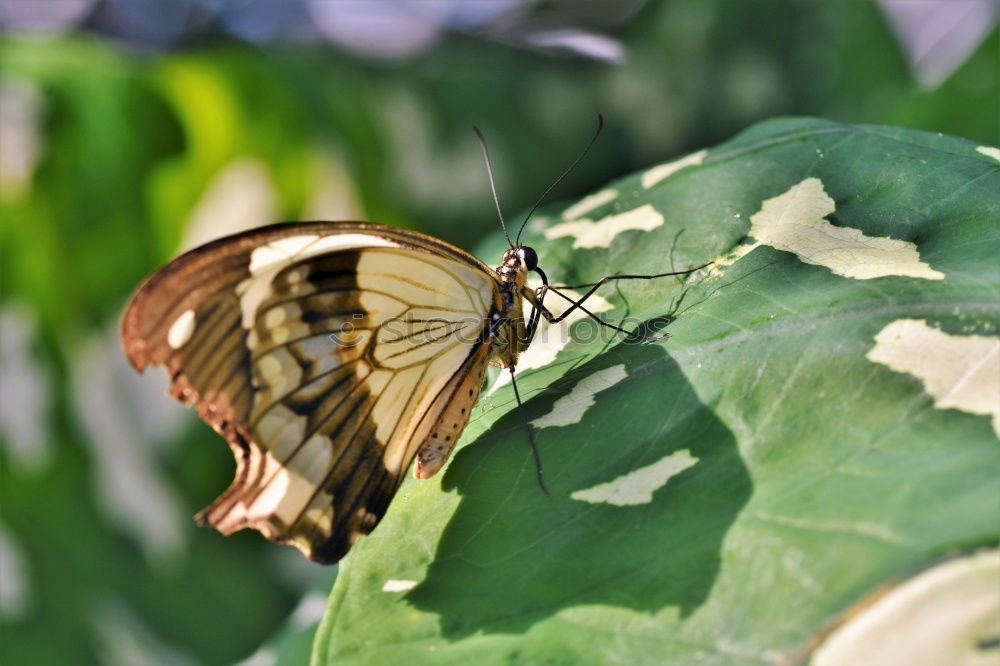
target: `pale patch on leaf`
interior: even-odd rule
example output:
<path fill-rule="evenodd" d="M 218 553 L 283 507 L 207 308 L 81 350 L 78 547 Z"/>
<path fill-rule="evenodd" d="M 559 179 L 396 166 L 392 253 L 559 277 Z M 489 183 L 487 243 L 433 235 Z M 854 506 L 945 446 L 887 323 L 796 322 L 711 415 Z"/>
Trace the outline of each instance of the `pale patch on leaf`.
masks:
<path fill-rule="evenodd" d="M 0 384 L 2 396 L 0 400 L 0 439 L 12 465 L 24 471 L 37 472 L 46 467 L 50 458 L 48 420 L 50 382 L 48 370 L 33 352 L 32 346 L 37 337 L 34 313 L 26 307 L 11 304 L 0 310 Z"/>
<path fill-rule="evenodd" d="M 242 157 L 234 160 L 222 169 L 209 184 L 191 212 L 185 225 L 186 231 L 182 244 L 184 250 L 194 248 L 215 239 L 272 223 L 277 217 L 277 195 L 265 163 L 256 158 Z"/>
<path fill-rule="evenodd" d="M 327 595 L 319 592 L 309 592 L 299 603 L 291 615 L 290 620 L 291 625 L 297 628 L 304 628 L 312 626 L 319 622 L 326 608 L 328 601 Z"/>
<path fill-rule="evenodd" d="M 1000 338 L 981 336 L 954 336 L 929 326 L 924 320 L 902 319 L 885 326 L 875 337 L 875 345 L 866 355 L 869 360 L 885 365 L 895 371 L 907 373 L 916 377 L 922 382 L 927 393 L 933 397 L 935 407 L 943 409 L 956 409 L 974 414 L 992 415 L 993 430 L 1000 436 Z"/>
<path fill-rule="evenodd" d="M 705 277 L 710 278 L 717 278 L 723 275 L 726 269 L 758 246 L 755 242 L 755 244 L 739 245 L 731 250 L 712 259 L 710 265 L 694 274 L 690 278 L 696 278 L 698 273 L 705 272 Z"/>
<path fill-rule="evenodd" d="M 984 155 L 992 158 L 1000 162 L 1000 148 L 984 146 L 979 146 L 976 150 L 980 153 Z"/>
<path fill-rule="evenodd" d="M 570 495 L 572 499 L 592 503 L 606 503 L 618 506 L 629 506 L 646 504 L 652 501 L 654 492 L 664 486 L 670 479 L 696 464 L 699 458 L 692 457 L 689 450 L 685 449 L 676 452 L 648 466 L 637 469 L 630 473 L 608 482 L 583 490 L 576 491 Z"/>
<path fill-rule="evenodd" d="M 134 666 L 138 664 L 155 664 L 165 666 L 194 666 L 198 662 L 180 648 L 169 643 L 154 630 L 144 619 L 118 599 L 108 599 L 100 602 L 87 616 L 93 625 L 99 659 L 99 663 L 111 666 Z"/>
<path fill-rule="evenodd" d="M 71 368 L 71 390 L 76 415 L 83 428 L 91 457 L 90 470 L 92 486 L 102 509 L 142 546 L 146 556 L 155 564 L 168 564 L 184 554 L 186 518 L 178 497 L 158 471 L 148 437 L 143 434 L 138 418 L 128 410 L 132 405 L 129 384 L 120 378 L 133 375 L 118 348 L 117 331 L 113 330 L 104 338 L 95 336 L 81 344 L 74 356 Z M 172 401 L 150 400 L 151 404 Z"/>
<path fill-rule="evenodd" d="M 274 649 L 269 646 L 261 646 L 258 650 L 242 661 L 233 664 L 233 666 L 273 666 L 279 663 L 279 655 Z"/>
<path fill-rule="evenodd" d="M 585 248 L 608 247 L 617 235 L 625 231 L 632 230 L 650 231 L 664 224 L 664 218 L 650 203 L 626 212 L 607 216 L 596 222 L 586 219 L 570 221 L 555 225 L 545 231 L 545 237 L 550 240 L 568 236 L 575 238 L 573 245 L 574 249 Z"/>
<path fill-rule="evenodd" d="M 656 166 L 650 169 L 643 174 L 641 180 L 643 188 L 647 189 L 657 184 L 678 171 L 687 167 L 692 166 L 700 165 L 708 154 L 708 150 L 701 150 L 680 159 L 664 164 Z"/>
<path fill-rule="evenodd" d="M 534 420 L 530 423 L 537 428 L 569 425 L 580 422 L 585 412 L 595 404 L 595 394 L 607 389 L 624 380 L 627 376 L 624 365 L 616 365 L 596 372 L 578 382 L 569 393 L 555 402 L 551 411 L 543 416 Z"/>
<path fill-rule="evenodd" d="M 43 134 L 40 130 L 45 113 L 44 95 L 35 84 L 25 79 L 4 75 L 0 80 L 0 145 L 4 146 L 0 153 L 0 200 L 11 202 L 21 199 L 30 191 L 37 162 L 42 151 Z"/>
<path fill-rule="evenodd" d="M 557 354 L 573 340 L 570 332 L 573 324 L 584 319 L 590 319 L 588 315 L 578 308 L 572 312 L 563 320 L 556 324 L 550 324 L 541 317 L 534 339 L 528 349 L 518 357 L 517 368 L 519 372 L 546 366 L 556 360 Z M 554 294 L 546 295 L 545 305 L 556 317 L 570 307 L 570 303 Z M 586 308 L 593 313 L 605 312 L 613 308 L 612 304 L 595 293 L 586 300 Z M 485 395 L 490 395 L 503 386 L 510 383 L 510 372 L 501 372 Z M 528 287 L 533 290 L 541 285 L 541 280 L 533 273 L 528 280 Z M 575 301 L 583 295 L 568 289 L 559 290 Z M 525 303 L 525 318 L 530 313 L 530 305 Z M 594 322 L 595 327 L 600 325 Z"/>
<path fill-rule="evenodd" d="M 846 664 L 906 664 L 910 666 L 935 666 L 946 664 L 986 665 L 996 663 L 993 644 L 1000 633 L 1000 551 L 990 550 L 942 563 L 907 580 L 855 613 L 829 635 L 813 655 L 811 666 L 838 666 Z"/>
<path fill-rule="evenodd" d="M 612 189 L 605 189 L 585 197 L 576 203 L 570 206 L 563 211 L 562 216 L 563 220 L 575 220 L 592 211 L 612 201 L 619 196 L 619 191 Z"/>
<path fill-rule="evenodd" d="M 805 263 L 826 267 L 838 275 L 858 279 L 869 279 L 888 276 L 903 276 L 935 280 L 944 279 L 945 275 L 921 261 L 915 244 L 890 238 L 867 236 L 858 229 L 835 226 L 823 218 L 835 211 L 834 200 L 827 195 L 819 178 L 809 177 L 779 196 L 764 201 L 761 210 L 750 218 L 752 224 L 749 234 L 756 242 L 741 252 L 745 254 L 759 245 L 769 245 L 777 249 L 794 253 Z"/>
<path fill-rule="evenodd" d="M 32 592 L 25 565 L 27 559 L 21 546 L 14 535 L 4 525 L 0 523 L 0 618 L 8 622 L 22 618 L 28 611 L 31 605 Z"/>
<path fill-rule="evenodd" d="M 318 151 L 312 156 L 311 175 L 313 182 L 313 187 L 300 219 L 311 220 L 345 220 L 364 219 L 363 208 L 353 185 L 351 177 L 338 155 L 325 151 Z"/>
<path fill-rule="evenodd" d="M 410 590 L 417 585 L 417 581 L 411 580 L 398 580 L 390 579 L 385 582 L 382 588 L 382 591 L 387 592 L 397 592 Z"/>

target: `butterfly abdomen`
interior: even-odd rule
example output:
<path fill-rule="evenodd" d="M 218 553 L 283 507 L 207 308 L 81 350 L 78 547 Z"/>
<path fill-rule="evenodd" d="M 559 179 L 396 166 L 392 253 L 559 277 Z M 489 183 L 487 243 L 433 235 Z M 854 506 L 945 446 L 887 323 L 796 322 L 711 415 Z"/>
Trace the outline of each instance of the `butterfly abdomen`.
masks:
<path fill-rule="evenodd" d="M 451 396 L 424 442 L 417 451 L 413 472 L 414 477 L 418 479 L 427 479 L 437 473 L 448 459 L 469 420 L 472 409 L 478 399 L 484 380 L 485 363 L 484 358 L 489 352 L 488 347 L 483 345 L 467 359 L 462 369 L 455 376 L 445 390 L 451 392 Z"/>

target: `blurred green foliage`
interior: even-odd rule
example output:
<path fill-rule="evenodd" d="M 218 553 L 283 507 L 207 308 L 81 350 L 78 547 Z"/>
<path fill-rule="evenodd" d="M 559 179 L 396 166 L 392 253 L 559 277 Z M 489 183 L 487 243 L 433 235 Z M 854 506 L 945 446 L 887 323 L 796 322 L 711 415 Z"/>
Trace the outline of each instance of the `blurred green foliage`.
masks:
<path fill-rule="evenodd" d="M 161 643 L 177 648 L 176 663 L 227 663 L 248 656 L 279 627 L 309 585 L 329 585 L 328 571 L 308 571 L 299 577 L 255 534 L 226 539 L 183 522 L 183 555 L 164 563 L 145 555 L 141 545 L 101 503 L 102 483 L 94 430 L 80 417 L 91 399 L 126 405 L 129 389 L 117 374 L 110 382 L 121 394 L 86 396 L 91 380 L 81 369 L 110 365 L 118 314 L 131 291 L 190 238 L 193 216 L 223 171 L 242 159 L 260 167 L 265 179 L 228 191 L 233 220 L 219 214 L 219 228 L 234 229 L 254 216 L 238 206 L 263 186 L 273 201 L 263 212 L 273 219 L 297 219 L 314 211 L 337 209 L 357 217 L 420 229 L 470 248 L 496 227 L 479 151 L 468 126 L 478 124 L 490 140 L 502 200 L 508 212 L 523 210 L 581 148 L 601 111 L 608 127 L 587 160 L 554 191 L 554 199 L 581 195 L 616 177 L 693 149 L 717 143 L 757 120 L 777 115 L 802 114 L 944 132 L 995 145 L 1000 142 L 997 50 L 1000 38 L 995 30 L 946 82 L 934 90 L 919 89 L 878 9 L 868 1 L 819 2 L 709 0 L 650 3 L 615 35 L 628 49 L 622 65 L 563 58 L 459 34 L 406 61 L 361 61 L 320 45 L 255 47 L 231 42 L 204 44 L 171 53 L 138 53 L 85 35 L 44 41 L 6 35 L 0 45 L 3 85 L 29 86 L 41 103 L 23 131 L 37 134 L 39 148 L 25 187 L 5 189 L 0 201 L 0 289 L 5 310 L 18 309 L 33 331 L 21 355 L 43 382 L 42 441 L 47 463 L 29 469 L 18 462 L 8 432 L 0 455 L 0 502 L 3 526 L 17 545 L 26 589 L 24 609 L 4 615 L 0 630 L 5 663 L 128 663 L 112 653 L 98 626 L 124 606 Z M 231 457 L 218 437 L 189 417 L 156 448 L 137 438 L 187 515 L 222 491 L 231 475 Z M 4 402 L 23 390 L 18 376 L 4 376 Z"/>

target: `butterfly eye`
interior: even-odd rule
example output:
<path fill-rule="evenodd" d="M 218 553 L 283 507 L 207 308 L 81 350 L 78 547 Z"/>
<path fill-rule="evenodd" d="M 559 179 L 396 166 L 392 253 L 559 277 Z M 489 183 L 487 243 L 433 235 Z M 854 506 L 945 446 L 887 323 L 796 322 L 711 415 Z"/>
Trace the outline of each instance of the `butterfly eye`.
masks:
<path fill-rule="evenodd" d="M 527 271 L 532 271 L 536 269 L 538 264 L 538 259 L 537 254 L 533 248 L 526 246 L 522 246 L 519 250 L 519 255 L 526 267 Z"/>

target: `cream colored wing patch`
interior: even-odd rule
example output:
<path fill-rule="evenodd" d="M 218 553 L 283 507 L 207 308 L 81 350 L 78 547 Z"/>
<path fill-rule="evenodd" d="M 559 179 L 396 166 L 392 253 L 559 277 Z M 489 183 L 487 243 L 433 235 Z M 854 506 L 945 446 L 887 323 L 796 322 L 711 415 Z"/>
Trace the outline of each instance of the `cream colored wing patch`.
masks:
<path fill-rule="evenodd" d="M 870 279 L 889 276 L 902 276 L 933 280 L 944 280 L 945 274 L 934 269 L 920 258 L 918 250 L 914 243 L 883 237 L 866 236 L 860 229 L 835 226 L 824 218 L 835 212 L 835 203 L 825 191 L 822 182 L 811 176 L 780 195 L 764 201 L 761 210 L 751 217 L 751 228 L 748 235 L 754 239 L 754 244 L 740 247 L 738 251 L 717 262 L 720 267 L 731 264 L 757 247 L 763 245 L 769 245 L 777 249 L 794 253 L 802 262 L 826 267 L 838 275 L 856 279 Z"/>

